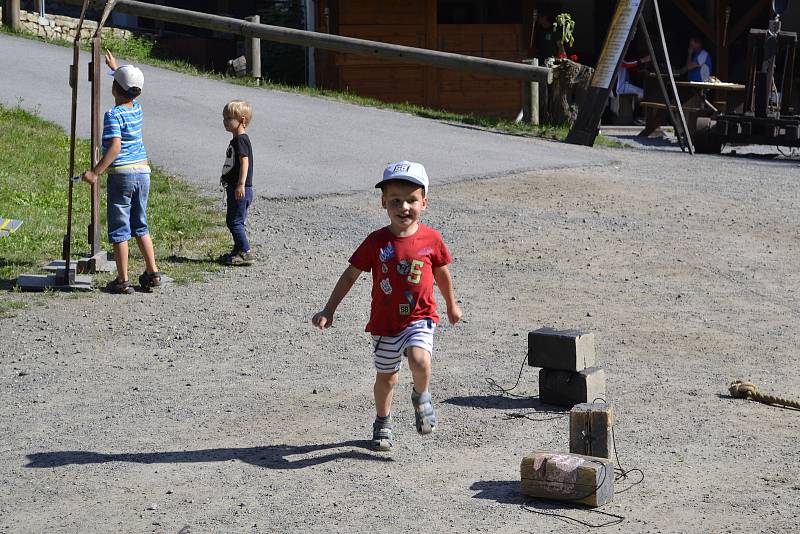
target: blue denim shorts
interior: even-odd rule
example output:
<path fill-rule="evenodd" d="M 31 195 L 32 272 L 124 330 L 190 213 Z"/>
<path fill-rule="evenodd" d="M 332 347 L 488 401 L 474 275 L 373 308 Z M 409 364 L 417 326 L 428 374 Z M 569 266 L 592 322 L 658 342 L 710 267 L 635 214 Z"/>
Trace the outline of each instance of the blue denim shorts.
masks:
<path fill-rule="evenodd" d="M 109 174 L 107 184 L 107 213 L 108 235 L 109 242 L 113 244 L 128 241 L 132 236 L 139 237 L 149 234 L 149 229 L 147 223 L 146 211 L 150 186 L 150 172 L 136 172 L 125 174 Z"/>

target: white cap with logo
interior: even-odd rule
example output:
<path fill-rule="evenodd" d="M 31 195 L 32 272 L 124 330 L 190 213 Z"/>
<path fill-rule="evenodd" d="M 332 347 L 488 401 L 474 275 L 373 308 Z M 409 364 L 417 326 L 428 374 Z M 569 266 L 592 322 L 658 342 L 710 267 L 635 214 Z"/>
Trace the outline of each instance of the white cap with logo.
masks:
<path fill-rule="evenodd" d="M 429 178 L 423 165 L 419 163 L 404 160 L 399 162 L 388 165 L 383 172 L 383 179 L 374 186 L 379 189 L 385 182 L 393 180 L 400 180 L 409 182 L 421 186 L 427 195 L 429 184 Z"/>
<path fill-rule="evenodd" d="M 134 88 L 138 88 L 140 93 L 143 88 L 144 76 L 140 69 L 132 65 L 122 65 L 114 71 L 114 80 L 127 92 Z"/>

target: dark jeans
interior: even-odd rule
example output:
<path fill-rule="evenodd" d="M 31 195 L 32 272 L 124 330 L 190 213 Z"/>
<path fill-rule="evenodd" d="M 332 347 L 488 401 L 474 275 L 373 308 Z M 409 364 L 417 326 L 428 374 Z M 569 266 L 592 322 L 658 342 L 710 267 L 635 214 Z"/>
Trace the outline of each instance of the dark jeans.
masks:
<path fill-rule="evenodd" d="M 229 185 L 226 187 L 227 199 L 227 203 L 226 224 L 233 237 L 234 245 L 232 252 L 234 254 L 250 251 L 250 245 L 245 230 L 245 224 L 247 217 L 248 209 L 252 203 L 253 195 L 253 191 L 252 187 L 245 187 L 245 196 L 240 201 L 235 198 L 236 185 Z"/>

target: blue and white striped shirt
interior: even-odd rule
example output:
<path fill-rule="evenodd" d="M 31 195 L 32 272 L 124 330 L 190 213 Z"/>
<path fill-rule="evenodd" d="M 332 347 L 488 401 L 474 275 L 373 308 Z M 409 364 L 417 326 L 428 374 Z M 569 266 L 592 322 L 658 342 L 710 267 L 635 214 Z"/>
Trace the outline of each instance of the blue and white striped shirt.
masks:
<path fill-rule="evenodd" d="M 148 159 L 142 140 L 143 110 L 138 102 L 134 100 L 133 107 L 116 106 L 105 113 L 102 140 L 103 153 L 107 151 L 110 145 L 110 140 L 114 138 L 121 138 L 121 150 L 117 158 L 113 161 L 112 166 L 126 165 Z"/>

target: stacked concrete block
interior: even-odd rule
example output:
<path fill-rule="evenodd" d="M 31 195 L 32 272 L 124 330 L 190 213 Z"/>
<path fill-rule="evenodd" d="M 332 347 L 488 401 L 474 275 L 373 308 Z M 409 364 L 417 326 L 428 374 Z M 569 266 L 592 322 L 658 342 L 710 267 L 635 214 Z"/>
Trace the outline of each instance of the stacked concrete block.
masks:
<path fill-rule="evenodd" d="M 595 361 L 594 334 L 572 330 L 555 330 L 551 328 L 543 328 L 529 333 L 528 342 L 528 365 L 542 368 L 539 374 L 540 400 L 544 403 L 568 407 L 583 403 L 590 403 L 605 396 L 605 375 L 603 369 L 593 366 Z"/>
<path fill-rule="evenodd" d="M 612 405 L 605 403 L 584 403 L 573 406 L 570 412 L 570 453 L 613 459 L 614 452 L 613 439 L 613 414 Z"/>
<path fill-rule="evenodd" d="M 531 497 L 557 500 L 583 504 L 592 507 L 599 507 L 613 500 L 614 492 L 614 465 L 609 459 L 573 454 L 541 452 L 537 451 L 525 456 L 520 464 L 522 493 Z"/>

